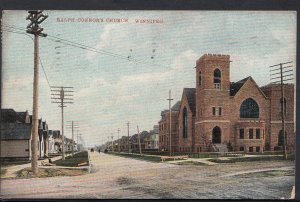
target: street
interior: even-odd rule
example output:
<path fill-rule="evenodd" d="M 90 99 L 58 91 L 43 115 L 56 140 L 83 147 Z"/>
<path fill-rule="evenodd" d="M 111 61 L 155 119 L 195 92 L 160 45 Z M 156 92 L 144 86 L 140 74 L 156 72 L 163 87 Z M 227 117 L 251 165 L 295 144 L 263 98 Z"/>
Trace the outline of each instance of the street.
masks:
<path fill-rule="evenodd" d="M 1 198 L 98 198 L 102 199 L 117 198 L 140 198 L 144 199 L 161 198 L 182 198 L 201 199 L 220 198 L 224 199 L 229 198 L 235 198 L 240 199 L 244 198 L 267 199 L 272 199 L 289 198 L 293 186 L 295 182 L 293 173 L 294 169 L 294 161 L 288 161 L 245 162 L 228 164 L 202 165 L 200 166 L 190 165 L 179 165 L 167 163 L 156 163 L 126 158 L 95 152 L 90 153 L 92 168 L 91 173 L 84 175 L 72 177 L 35 178 L 27 179 L 1 179 Z"/>

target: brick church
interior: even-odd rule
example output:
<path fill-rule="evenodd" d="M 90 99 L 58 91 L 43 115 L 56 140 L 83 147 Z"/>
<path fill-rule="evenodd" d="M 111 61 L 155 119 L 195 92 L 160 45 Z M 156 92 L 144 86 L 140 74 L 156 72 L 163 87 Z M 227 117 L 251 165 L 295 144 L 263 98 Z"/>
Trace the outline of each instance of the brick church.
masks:
<path fill-rule="evenodd" d="M 284 108 L 285 124 L 285 131 L 287 142 L 287 149 L 294 150 L 295 144 L 294 115 L 294 84 L 284 84 L 284 99 L 281 98 L 281 86 L 277 84 L 270 84 L 265 86 L 259 87 L 251 76 L 236 82 L 230 82 L 230 55 L 205 54 L 196 61 L 196 88 L 183 88 L 182 98 L 171 109 L 171 147 L 173 152 L 195 152 L 228 151 L 261 152 L 266 151 L 283 150 L 284 140 L 281 117 L 282 111 L 281 106 L 283 101 Z M 161 151 L 169 151 L 170 147 L 170 134 L 169 130 L 170 126 L 170 113 L 168 109 L 161 112 L 161 119 L 159 122 L 159 139 Z"/>

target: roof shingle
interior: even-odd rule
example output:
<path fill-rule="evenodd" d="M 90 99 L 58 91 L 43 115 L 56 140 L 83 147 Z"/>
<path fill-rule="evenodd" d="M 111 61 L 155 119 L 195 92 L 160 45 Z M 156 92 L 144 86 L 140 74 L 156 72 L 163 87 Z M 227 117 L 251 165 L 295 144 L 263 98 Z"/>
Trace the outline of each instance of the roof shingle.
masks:
<path fill-rule="evenodd" d="M 31 137 L 31 133 L 32 125 L 19 123 L 1 123 L 1 140 L 29 140 Z"/>
<path fill-rule="evenodd" d="M 189 106 L 194 116 L 196 113 L 196 89 L 194 88 L 184 88 L 184 90 L 183 90 L 187 98 Z"/>

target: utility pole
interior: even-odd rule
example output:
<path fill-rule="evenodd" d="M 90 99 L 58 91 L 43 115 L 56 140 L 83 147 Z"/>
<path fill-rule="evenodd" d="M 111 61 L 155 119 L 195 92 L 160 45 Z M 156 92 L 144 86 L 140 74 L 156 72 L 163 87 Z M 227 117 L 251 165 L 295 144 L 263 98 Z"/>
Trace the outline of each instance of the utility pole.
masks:
<path fill-rule="evenodd" d="M 77 132 L 77 142 L 76 140 L 77 147 L 77 151 L 79 151 L 79 147 L 78 136 L 78 129 Z"/>
<path fill-rule="evenodd" d="M 120 129 L 118 127 L 118 151 L 120 154 L 120 140 L 119 135 Z"/>
<path fill-rule="evenodd" d="M 38 173 L 38 167 L 37 163 L 38 159 L 38 137 L 39 139 L 38 132 L 38 96 L 39 74 L 39 36 L 45 37 L 48 35 L 44 33 L 42 33 L 43 29 L 39 26 L 48 16 L 43 14 L 41 10 L 32 10 L 28 11 L 29 15 L 27 16 L 26 20 L 30 20 L 30 23 L 28 24 L 26 32 L 34 35 L 34 66 L 33 99 L 33 110 L 32 119 L 33 125 L 32 130 L 31 151 L 31 168 L 33 173 L 36 174 Z"/>
<path fill-rule="evenodd" d="M 113 135 L 111 135 L 112 142 L 111 146 L 112 144 L 112 152 L 114 152 L 114 148 Z"/>
<path fill-rule="evenodd" d="M 294 80 L 293 79 L 293 78 L 289 76 L 294 76 L 292 75 L 294 74 L 289 72 L 293 72 L 293 69 L 287 69 L 292 67 L 292 65 L 283 67 L 284 64 L 289 64 L 293 62 L 291 60 L 290 62 L 280 63 L 279 64 L 270 66 L 270 68 L 277 67 L 279 66 L 280 67 L 276 69 L 272 69 L 269 71 L 273 73 L 269 75 L 271 76 L 271 80 L 273 80 L 274 81 L 270 84 L 275 84 L 280 82 L 281 88 L 281 100 L 280 98 L 281 104 L 281 110 L 282 128 L 282 133 L 284 141 L 284 148 L 283 150 L 284 158 L 287 159 L 287 140 L 285 128 L 285 111 L 286 111 L 285 107 L 285 103 L 286 101 L 284 97 L 284 81 Z M 288 74 L 283 75 L 285 74 L 283 73 L 288 73 Z M 279 72 L 274 72 L 277 71 L 278 71 L 279 69 Z M 278 80 L 280 77 L 280 81 Z M 278 78 L 279 73 L 280 75 Z M 285 71 L 282 70 L 285 69 Z"/>
<path fill-rule="evenodd" d="M 62 160 L 65 160 L 65 155 L 64 132 L 64 107 L 68 107 L 64 104 L 73 104 L 73 98 L 69 98 L 74 95 L 70 94 L 65 94 L 65 92 L 70 93 L 75 92 L 71 90 L 64 90 L 67 89 L 72 89 L 73 87 L 54 86 L 51 86 L 51 91 L 54 92 L 50 95 L 55 96 L 50 98 L 53 100 L 55 100 L 51 102 L 60 104 L 59 107 L 61 107 L 61 121 L 62 139 Z M 65 101 L 65 100 L 69 100 L 70 101 Z"/>
<path fill-rule="evenodd" d="M 128 120 L 127 124 L 128 132 L 128 138 L 127 142 L 128 148 L 128 153 L 130 153 L 129 140 L 129 124 L 130 124 Z"/>
<path fill-rule="evenodd" d="M 83 138 L 82 137 L 82 134 L 78 134 L 78 129 L 77 132 L 77 150 L 80 151 L 79 142 L 78 136 L 79 137 Z M 82 141 L 80 140 L 81 145 L 82 143 Z"/>
<path fill-rule="evenodd" d="M 139 151 L 141 155 L 142 153 L 141 148 L 140 135 L 139 128 L 137 124 L 138 139 L 139 147 Z"/>
<path fill-rule="evenodd" d="M 74 128 L 78 128 L 78 123 L 74 121 L 66 121 L 68 122 L 66 126 L 67 128 L 71 128 L 72 130 L 72 156 L 74 156 L 74 145 L 75 147 L 74 142 Z"/>
<path fill-rule="evenodd" d="M 109 150 L 109 136 L 107 136 L 108 139 L 107 146 Z"/>
<path fill-rule="evenodd" d="M 170 132 L 169 137 L 169 142 L 170 146 L 169 144 L 170 150 L 170 157 L 172 155 L 171 150 L 172 146 L 171 148 L 171 137 L 172 123 L 172 118 L 171 114 L 172 116 L 171 111 L 171 101 L 174 99 L 171 99 L 171 90 L 169 90 L 169 98 L 167 99 L 169 102 L 169 113 L 170 119 L 169 134 Z"/>

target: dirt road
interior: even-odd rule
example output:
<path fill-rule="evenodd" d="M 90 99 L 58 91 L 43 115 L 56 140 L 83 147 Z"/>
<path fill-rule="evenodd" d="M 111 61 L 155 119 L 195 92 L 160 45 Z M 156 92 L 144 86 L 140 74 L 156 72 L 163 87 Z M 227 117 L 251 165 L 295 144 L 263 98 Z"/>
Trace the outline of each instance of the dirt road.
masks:
<path fill-rule="evenodd" d="M 196 199 L 219 198 L 239 198 L 272 199 L 289 198 L 294 181 L 294 162 L 290 161 L 245 162 L 232 164 L 222 164 L 197 166 L 193 165 L 178 165 L 166 163 L 155 163 L 125 158 L 96 152 L 90 153 L 92 166 L 92 173 L 86 175 L 71 177 L 36 178 L 30 179 L 7 179 L 1 180 L 1 198 L 100 198 L 104 199 L 111 198 L 188 198 Z"/>

